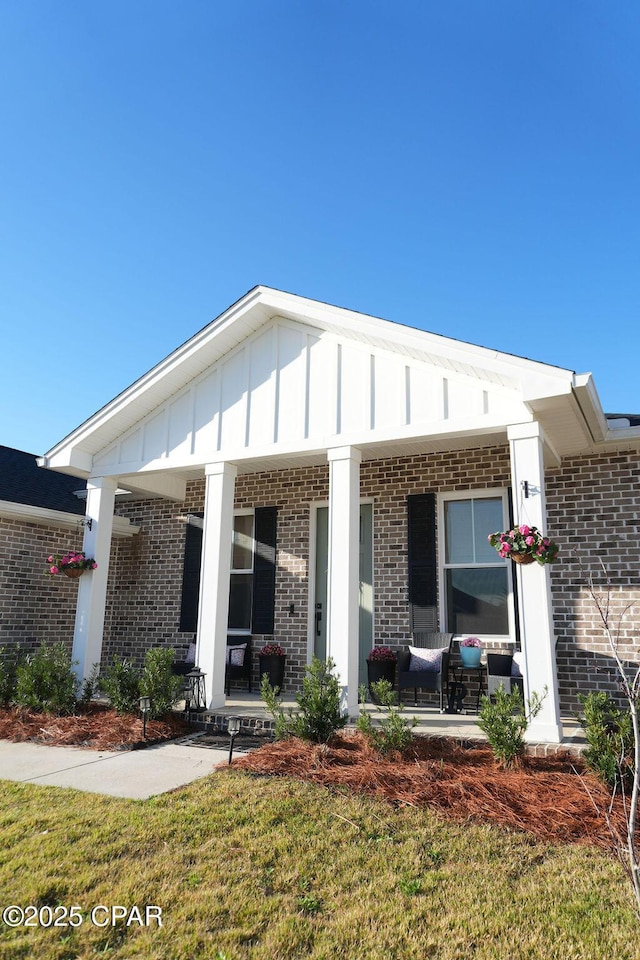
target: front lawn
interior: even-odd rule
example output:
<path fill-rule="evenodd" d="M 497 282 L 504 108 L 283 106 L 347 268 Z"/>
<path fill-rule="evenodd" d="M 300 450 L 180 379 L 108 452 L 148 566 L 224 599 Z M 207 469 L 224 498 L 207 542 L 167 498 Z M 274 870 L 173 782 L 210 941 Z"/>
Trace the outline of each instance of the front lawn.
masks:
<path fill-rule="evenodd" d="M 395 960 L 535 960 L 628 960 L 639 957 L 637 917 L 629 884 L 612 856 L 588 846 L 542 844 L 528 835 L 487 824 L 454 824 L 428 809 L 389 803 L 334 787 L 225 770 L 178 791 L 146 801 L 118 800 L 69 790 L 0 782 L 0 887 L 3 905 L 78 906 L 79 927 L 13 929 L 0 923 L 1 960 L 71 960 L 98 957 L 155 960 L 280 960 L 284 958 Z M 163 927 L 118 924 L 101 926 L 90 923 L 91 909 L 97 906 L 161 907 Z M 100 910 L 95 917 L 101 924 L 109 914 Z M 51 911 L 40 911 L 45 923 Z"/>

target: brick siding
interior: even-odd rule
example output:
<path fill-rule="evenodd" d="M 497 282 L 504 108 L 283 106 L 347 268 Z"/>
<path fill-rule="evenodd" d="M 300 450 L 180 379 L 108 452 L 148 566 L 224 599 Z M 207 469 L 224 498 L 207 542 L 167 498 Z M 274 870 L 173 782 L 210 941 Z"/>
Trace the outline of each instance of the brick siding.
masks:
<path fill-rule="evenodd" d="M 599 559 L 604 559 L 611 579 L 616 609 L 640 600 L 640 520 L 640 455 L 630 452 L 570 459 L 547 475 L 548 534 L 560 544 L 562 554 L 551 569 L 562 712 L 571 714 L 578 709 L 577 692 L 593 689 L 618 690 L 605 638 L 573 551 L 576 546 L 587 571 L 600 577 Z M 182 573 L 187 514 L 204 511 L 204 479 L 188 483 L 186 501 L 180 504 L 160 499 L 119 503 L 116 511 L 141 527 L 138 536 L 113 541 L 103 651 L 103 665 L 115 654 L 130 656 L 139 664 L 150 646 L 171 645 L 182 658 L 193 636 L 179 632 Z M 509 453 L 507 444 L 471 450 L 363 462 L 361 469 L 361 497 L 374 500 L 374 549 L 375 641 L 395 645 L 405 642 L 408 634 L 406 498 L 408 494 L 502 488 L 510 483 Z M 236 507 L 278 506 L 276 598 L 274 636 L 287 652 L 286 690 L 299 687 L 307 659 L 308 596 L 311 504 L 328 501 L 329 466 L 321 466 L 238 476 L 236 483 Z M 80 545 L 68 531 L 0 520 L 0 537 L 6 556 L 21 556 L 21 564 L 6 564 L 0 575 L 0 643 L 35 645 L 43 639 L 72 641 L 76 588 L 73 581 L 43 576 L 46 554 Z M 621 629 L 621 652 L 630 662 L 639 659 L 632 612 Z M 264 638 L 254 637 L 255 652 Z M 258 659 L 254 654 L 256 684 Z"/>

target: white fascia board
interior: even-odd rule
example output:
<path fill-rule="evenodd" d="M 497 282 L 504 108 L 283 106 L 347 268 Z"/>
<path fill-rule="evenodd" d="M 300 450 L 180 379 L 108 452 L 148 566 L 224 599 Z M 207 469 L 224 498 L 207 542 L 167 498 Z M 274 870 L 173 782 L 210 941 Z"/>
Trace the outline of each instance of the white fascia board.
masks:
<path fill-rule="evenodd" d="M 75 448 L 69 447 L 52 456 L 47 455 L 37 458 L 37 466 L 86 479 L 92 468 L 92 455 Z"/>
<path fill-rule="evenodd" d="M 479 362 L 489 370 L 512 377 L 517 370 L 525 377 L 536 374 L 552 380 L 571 381 L 573 371 L 477 345 L 468 343 L 392 321 L 374 317 L 343 308 L 261 287 L 262 299 L 274 309 L 284 311 L 289 316 L 306 323 L 312 322 L 323 328 L 335 331 L 337 326 L 390 343 L 397 343 L 422 352 L 432 350 L 452 359 L 468 364 Z"/>
<path fill-rule="evenodd" d="M 596 444 L 602 443 L 605 439 L 609 430 L 591 373 L 574 375 L 573 391 L 581 412 L 590 434 Z"/>
<path fill-rule="evenodd" d="M 43 525 L 64 527 L 72 529 L 77 529 L 83 525 L 84 519 L 83 515 L 69 513 L 41 507 L 7 501 L 0 501 L 0 517 Z M 139 532 L 140 527 L 133 524 L 126 518 L 114 515 L 113 528 L 114 536 L 126 538 L 131 537 Z"/>
<path fill-rule="evenodd" d="M 230 325 L 251 308 L 260 298 L 260 287 L 255 287 L 243 297 L 155 366 L 93 415 L 47 452 L 43 459 L 48 463 L 58 462 L 68 464 L 69 458 L 68 450 L 76 448 L 88 436 L 109 421 L 135 400 L 140 398 L 152 387 L 200 350 L 205 343 L 224 334 Z"/>

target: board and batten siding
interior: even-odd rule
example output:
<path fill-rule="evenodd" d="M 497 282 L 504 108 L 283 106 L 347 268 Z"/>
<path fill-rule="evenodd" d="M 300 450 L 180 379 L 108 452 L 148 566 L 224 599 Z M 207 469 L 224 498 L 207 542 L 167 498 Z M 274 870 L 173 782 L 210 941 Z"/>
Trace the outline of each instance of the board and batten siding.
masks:
<path fill-rule="evenodd" d="M 453 372 L 375 346 L 325 333 L 292 321 L 273 320 L 129 430 L 114 444 L 93 458 L 95 476 L 202 464 L 213 460 L 286 450 L 324 448 L 329 437 L 334 444 L 394 435 L 398 430 L 416 434 L 440 423 L 486 419 L 522 409 L 517 390 Z"/>

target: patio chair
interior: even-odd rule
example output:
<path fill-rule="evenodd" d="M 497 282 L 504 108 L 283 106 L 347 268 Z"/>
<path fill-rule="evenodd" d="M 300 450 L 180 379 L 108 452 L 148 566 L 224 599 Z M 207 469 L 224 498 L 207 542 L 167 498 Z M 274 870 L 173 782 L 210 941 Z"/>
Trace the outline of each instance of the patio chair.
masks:
<path fill-rule="evenodd" d="M 183 660 L 174 660 L 172 664 L 172 674 L 180 676 L 184 676 L 194 669 L 195 665 L 196 647 L 195 636 L 194 641 L 190 644 L 187 652 Z"/>
<path fill-rule="evenodd" d="M 252 693 L 251 662 L 251 637 L 227 637 L 227 651 L 225 677 L 225 688 L 226 696 L 230 696 L 230 686 L 232 681 L 248 682 L 248 690 Z"/>
<path fill-rule="evenodd" d="M 431 633 L 415 632 L 413 636 L 413 643 L 398 654 L 398 699 L 401 700 L 401 690 L 409 688 L 414 688 L 414 702 L 417 707 L 417 690 L 421 689 L 440 693 L 440 712 L 444 712 L 449 670 L 449 661 L 454 633 Z"/>
<path fill-rule="evenodd" d="M 524 699 L 523 679 L 517 654 L 510 653 L 506 654 L 487 653 L 487 693 L 490 698 L 502 686 L 507 694 L 518 688 Z"/>

